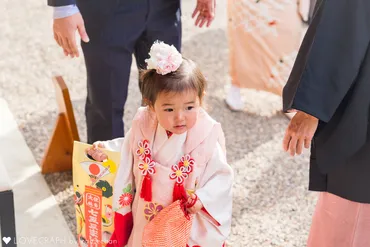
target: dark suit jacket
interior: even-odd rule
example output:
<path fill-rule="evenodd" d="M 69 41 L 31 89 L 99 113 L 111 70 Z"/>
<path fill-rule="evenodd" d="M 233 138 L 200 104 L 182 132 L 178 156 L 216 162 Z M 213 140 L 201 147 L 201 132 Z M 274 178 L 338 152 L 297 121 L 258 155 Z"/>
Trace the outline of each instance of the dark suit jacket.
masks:
<path fill-rule="evenodd" d="M 314 139 L 314 146 L 311 151 L 310 188 L 314 190 L 328 191 L 351 200 L 370 203 L 370 155 L 363 154 L 370 151 L 368 132 L 369 126 L 370 92 L 370 54 L 368 50 L 370 38 L 370 0 L 318 0 L 316 11 L 313 19 L 304 39 L 289 79 L 283 91 L 283 106 L 285 111 L 296 109 L 307 113 L 320 119 L 319 127 Z"/>

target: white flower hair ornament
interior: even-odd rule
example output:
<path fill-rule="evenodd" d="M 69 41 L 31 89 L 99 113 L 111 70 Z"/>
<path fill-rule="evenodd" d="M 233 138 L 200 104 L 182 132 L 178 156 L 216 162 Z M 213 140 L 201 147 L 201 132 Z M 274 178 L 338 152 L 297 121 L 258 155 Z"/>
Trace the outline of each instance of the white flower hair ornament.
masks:
<path fill-rule="evenodd" d="M 160 42 L 156 41 L 151 47 L 149 54 L 151 58 L 144 60 L 147 64 L 147 69 L 155 69 L 158 74 L 165 75 L 172 72 L 176 71 L 180 66 L 183 60 L 181 55 L 173 45 L 169 45 L 164 43 L 165 42 Z"/>

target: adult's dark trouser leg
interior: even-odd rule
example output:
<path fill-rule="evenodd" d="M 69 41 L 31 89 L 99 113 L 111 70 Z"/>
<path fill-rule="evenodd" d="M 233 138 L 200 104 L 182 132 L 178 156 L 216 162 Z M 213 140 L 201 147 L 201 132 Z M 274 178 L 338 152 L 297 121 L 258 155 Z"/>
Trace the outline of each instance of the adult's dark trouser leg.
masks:
<path fill-rule="evenodd" d="M 145 69 L 146 67 L 145 59 L 149 57 L 148 53 L 149 53 L 151 45 L 156 41 L 162 41 L 170 45 L 174 45 L 181 52 L 181 36 L 182 32 L 181 25 L 181 21 L 180 0 L 151 0 L 150 3 L 150 10 L 148 14 L 148 19 L 146 29 L 144 33 L 140 37 L 138 41 L 136 42 L 134 54 L 136 59 L 138 69 Z"/>
<path fill-rule="evenodd" d="M 110 51 L 107 47 L 91 44 L 85 44 L 83 45 L 87 74 L 87 96 L 85 108 L 86 119 L 87 127 L 88 143 L 92 143 L 99 140 L 107 140 L 124 136 L 123 114 L 124 106 L 127 96 L 127 91 L 131 65 L 132 59 L 132 54 L 128 51 Z M 117 65 L 112 66 L 112 62 Z"/>
<path fill-rule="evenodd" d="M 95 23 L 95 19 L 89 17 L 89 11 L 85 12 L 84 20 L 86 15 L 89 21 L 86 24 L 87 31 L 91 42 L 82 44 L 87 72 L 87 95 L 85 111 L 87 126 L 88 142 L 92 143 L 98 140 L 106 140 L 124 136 L 124 132 L 123 117 L 124 107 L 127 97 L 128 85 L 132 60 L 132 55 L 136 41 L 141 35 L 145 26 L 146 7 L 147 1 L 142 0 L 138 0 L 134 2 L 126 1 L 117 1 L 117 6 L 112 8 L 112 12 L 103 26 L 101 24 Z M 95 28 L 97 24 L 100 28 Z"/>
<path fill-rule="evenodd" d="M 181 7 L 180 0 L 151 0 L 150 3 L 150 11 L 148 17 L 148 22 L 146 32 L 146 40 L 151 44 L 157 40 L 162 41 L 170 45 L 174 45 L 177 49 L 177 50 L 181 52 L 182 31 L 181 16 Z"/>

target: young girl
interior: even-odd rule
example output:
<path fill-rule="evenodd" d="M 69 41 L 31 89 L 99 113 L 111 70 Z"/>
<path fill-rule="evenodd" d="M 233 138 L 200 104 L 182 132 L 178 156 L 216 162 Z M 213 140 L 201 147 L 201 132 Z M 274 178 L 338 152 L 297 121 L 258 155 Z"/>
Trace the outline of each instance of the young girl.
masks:
<path fill-rule="evenodd" d="M 151 57 L 147 60 L 148 68 L 142 75 L 142 81 L 140 88 L 143 98 L 147 106 L 139 108 L 126 137 L 104 142 L 95 143 L 93 148 L 87 150 L 88 154 L 98 160 L 102 160 L 107 157 L 97 147 L 121 151 L 121 162 L 114 185 L 113 206 L 115 210 L 115 230 L 112 236 L 112 246 L 121 246 L 135 247 L 142 246 L 142 236 L 145 225 L 150 221 L 164 208 L 179 199 L 187 199 L 191 207 L 187 209 L 193 216 L 190 238 L 187 243 L 189 247 L 222 247 L 230 232 L 232 212 L 232 189 L 233 173 L 231 168 L 226 161 L 224 136 L 220 124 L 211 118 L 201 106 L 206 86 L 206 80 L 197 66 L 190 60 L 183 58 L 179 52 L 172 46 L 157 42 L 152 45 L 150 53 Z"/>

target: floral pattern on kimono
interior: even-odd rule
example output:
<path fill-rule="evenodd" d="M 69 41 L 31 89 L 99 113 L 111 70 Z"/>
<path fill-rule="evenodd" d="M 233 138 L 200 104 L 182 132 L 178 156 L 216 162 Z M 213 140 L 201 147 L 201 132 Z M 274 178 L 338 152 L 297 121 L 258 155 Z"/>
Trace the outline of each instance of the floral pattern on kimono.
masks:
<path fill-rule="evenodd" d="M 124 215 L 131 211 L 133 218 L 133 228 L 127 246 L 130 247 L 141 246 L 141 242 L 144 226 L 164 208 L 173 202 L 173 190 L 176 182 L 183 183 L 186 190 L 195 192 L 204 206 L 204 210 L 194 215 L 190 238 L 188 242 L 188 246 L 222 246 L 230 232 L 231 226 L 232 202 L 232 190 L 233 172 L 226 160 L 224 139 L 222 130 L 219 124 L 215 121 L 201 108 L 197 122 L 194 127 L 183 134 L 168 136 L 165 129 L 161 127 L 147 108 L 140 108 L 133 121 L 132 128 L 124 138 L 121 150 L 121 162 L 114 185 L 114 207 L 118 208 L 117 213 Z M 152 200 L 149 202 L 140 197 L 141 186 L 145 175 L 143 171 L 150 168 L 154 170 L 151 175 L 152 187 Z M 123 193 L 119 193 L 130 184 L 137 189 L 131 206 L 120 207 L 119 200 Z M 142 164 L 140 157 L 145 152 L 151 152 L 151 160 L 156 164 L 151 167 L 149 161 Z M 148 140 L 148 146 L 144 145 L 144 140 Z M 140 141 L 142 145 L 138 147 Z"/>

